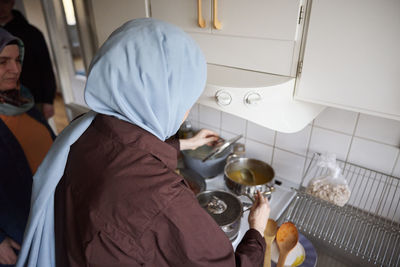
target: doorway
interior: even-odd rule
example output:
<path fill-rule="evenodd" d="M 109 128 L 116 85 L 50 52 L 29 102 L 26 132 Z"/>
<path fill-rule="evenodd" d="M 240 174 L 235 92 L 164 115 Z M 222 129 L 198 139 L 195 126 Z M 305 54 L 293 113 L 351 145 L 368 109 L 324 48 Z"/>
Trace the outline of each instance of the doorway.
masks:
<path fill-rule="evenodd" d="M 83 92 L 86 81 L 86 72 L 88 64 L 94 53 L 94 42 L 91 37 L 93 34 L 90 29 L 88 16 L 81 14 L 87 14 L 84 3 L 88 1 L 70 0 L 41 0 L 41 2 L 49 36 L 50 44 L 52 48 L 55 63 L 59 79 L 60 86 L 65 104 L 66 112 L 69 121 L 78 115 L 88 110 L 88 108 L 84 100 Z"/>

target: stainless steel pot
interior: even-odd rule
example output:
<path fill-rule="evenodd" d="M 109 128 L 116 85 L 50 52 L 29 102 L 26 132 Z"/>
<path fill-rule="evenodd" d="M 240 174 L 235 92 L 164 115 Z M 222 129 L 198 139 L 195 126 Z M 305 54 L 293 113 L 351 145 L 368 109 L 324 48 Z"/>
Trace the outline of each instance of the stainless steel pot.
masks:
<path fill-rule="evenodd" d="M 198 194 L 197 197 L 199 203 L 208 214 L 213 218 L 228 237 L 232 241 L 237 237 L 239 232 L 240 226 L 240 222 L 243 212 L 243 206 L 241 201 L 234 195 L 228 192 L 222 191 L 205 191 Z"/>
<path fill-rule="evenodd" d="M 238 195 L 245 195 L 252 199 L 256 191 L 258 190 L 266 195 L 270 198 L 270 193 L 274 190 L 273 183 L 273 179 L 275 175 L 273 168 L 268 164 L 262 161 L 256 159 L 236 157 L 229 159 L 224 169 L 224 179 L 227 187 L 234 193 Z M 248 174 L 253 177 L 250 183 L 248 179 L 243 179 Z"/>

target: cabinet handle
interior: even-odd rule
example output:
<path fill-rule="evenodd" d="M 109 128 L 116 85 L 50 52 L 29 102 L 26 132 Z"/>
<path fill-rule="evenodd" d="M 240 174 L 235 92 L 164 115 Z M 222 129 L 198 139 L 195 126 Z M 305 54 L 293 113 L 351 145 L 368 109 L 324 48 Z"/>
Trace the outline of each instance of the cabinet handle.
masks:
<path fill-rule="evenodd" d="M 217 10 L 218 2 L 217 0 L 213 0 L 213 25 L 215 29 L 220 30 L 222 28 L 222 24 L 221 23 L 218 19 L 217 14 Z"/>
<path fill-rule="evenodd" d="M 198 6 L 198 24 L 200 28 L 204 28 L 206 27 L 206 23 L 202 15 L 202 0 L 198 0 L 197 2 Z"/>

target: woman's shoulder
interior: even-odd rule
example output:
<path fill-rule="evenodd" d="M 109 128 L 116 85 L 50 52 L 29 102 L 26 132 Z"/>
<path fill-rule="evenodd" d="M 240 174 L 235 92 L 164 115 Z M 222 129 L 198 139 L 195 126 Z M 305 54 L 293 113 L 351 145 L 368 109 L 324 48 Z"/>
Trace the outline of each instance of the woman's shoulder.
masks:
<path fill-rule="evenodd" d="M 45 118 L 44 118 L 42 113 L 34 106 L 31 109 L 26 112 L 26 114 L 27 114 L 34 119 L 43 125 L 47 129 L 50 134 L 50 135 L 53 140 L 57 137 L 56 136 L 48 123 Z"/>

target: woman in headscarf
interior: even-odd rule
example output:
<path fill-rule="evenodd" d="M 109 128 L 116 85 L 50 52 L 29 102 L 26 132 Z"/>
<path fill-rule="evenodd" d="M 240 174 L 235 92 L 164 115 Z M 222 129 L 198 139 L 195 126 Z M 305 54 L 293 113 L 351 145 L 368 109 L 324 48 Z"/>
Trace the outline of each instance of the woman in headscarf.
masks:
<path fill-rule="evenodd" d="M 20 248 L 26 223 L 28 218 L 33 175 L 52 144 L 54 136 L 47 123 L 40 113 L 34 107 L 33 98 L 28 89 L 19 84 L 19 80 L 24 51 L 23 44 L 21 40 L 13 36 L 5 30 L 0 27 L 0 266 L 15 264 L 17 259 L 16 253 Z"/>
<path fill-rule="evenodd" d="M 211 217 L 200 207 L 195 196 L 183 178 L 175 173 L 180 141 L 172 138 L 202 92 L 206 79 L 206 62 L 199 48 L 187 34 L 172 25 L 149 18 L 129 21 L 114 32 L 100 49 L 91 64 L 85 91 L 85 100 L 92 111 L 73 122 L 57 139 L 34 179 L 31 214 L 17 266 L 223 266 L 260 266 L 263 261 L 265 243 L 262 236 L 269 214 L 268 201 L 259 194 L 249 217 L 250 229 L 245 235 L 235 254 L 228 238 Z"/>

